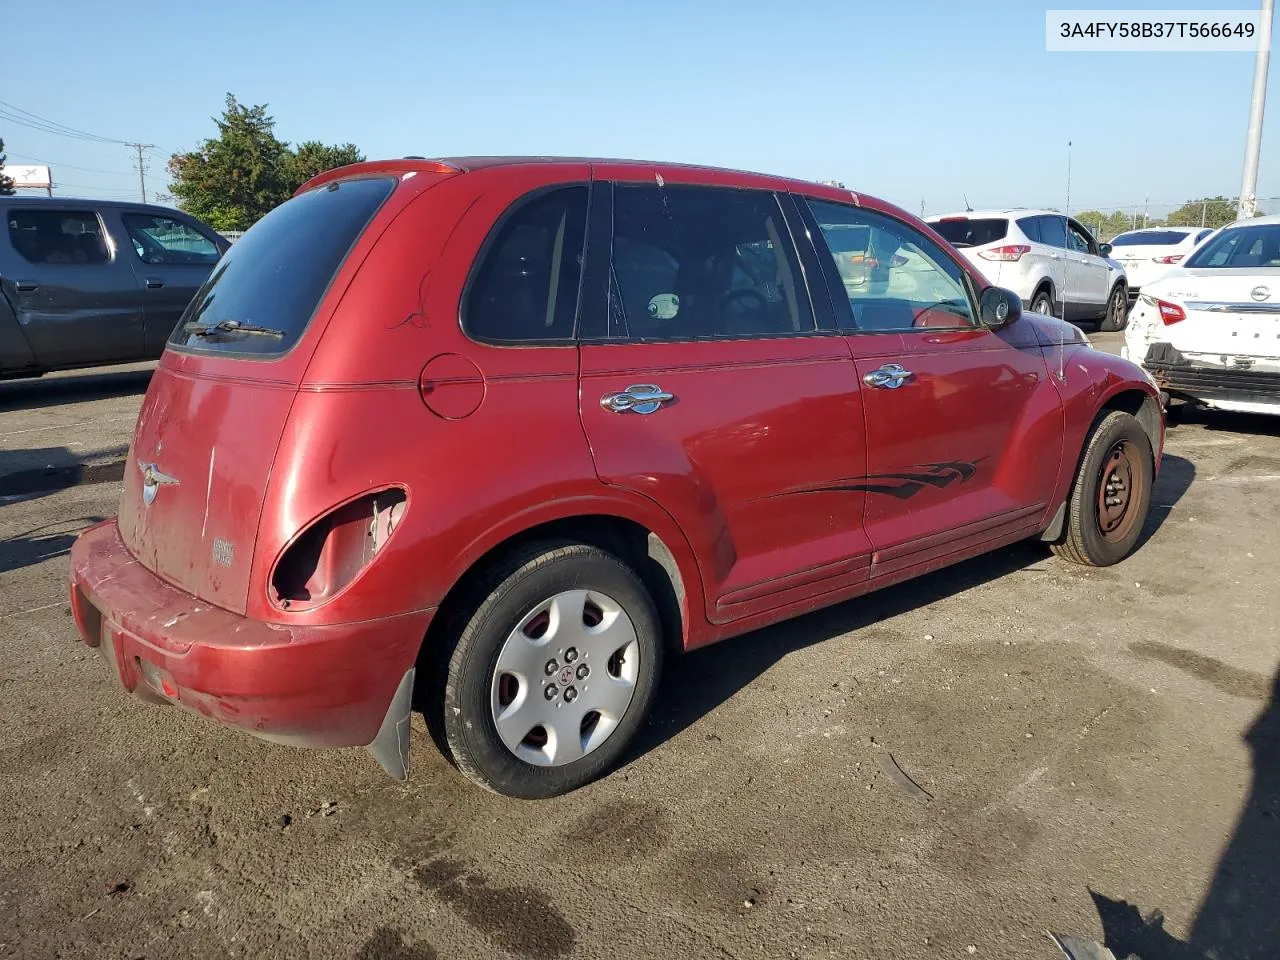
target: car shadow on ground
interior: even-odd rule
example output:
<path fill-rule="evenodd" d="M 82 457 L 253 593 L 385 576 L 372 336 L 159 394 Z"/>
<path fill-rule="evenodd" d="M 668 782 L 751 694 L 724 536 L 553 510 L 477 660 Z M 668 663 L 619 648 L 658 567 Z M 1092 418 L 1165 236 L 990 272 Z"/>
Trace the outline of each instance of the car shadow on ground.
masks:
<path fill-rule="evenodd" d="M 0 411 L 32 410 L 67 403 L 93 401 L 145 393 L 153 373 L 151 367 L 146 369 L 88 373 L 35 379 L 0 380 Z"/>
<path fill-rule="evenodd" d="M 1237 433 L 1246 436 L 1280 436 L 1280 416 L 1220 411 L 1191 404 L 1186 404 L 1170 411 L 1168 418 L 1168 428 L 1173 430 L 1194 425 L 1213 432 Z"/>
<path fill-rule="evenodd" d="M 104 518 L 100 516 L 92 515 L 65 519 L 25 531 L 15 536 L 0 540 L 0 574 L 36 565 L 46 560 L 67 554 L 80 531 Z"/>
<path fill-rule="evenodd" d="M 92 462 L 85 462 L 84 458 L 65 447 L 36 448 L 28 450 L 0 451 L 0 505 L 35 498 L 79 485 L 119 481 L 123 478 L 128 445 L 124 444 L 94 452 Z M 12 470 L 12 464 L 29 464 L 44 463 L 42 467 L 22 466 Z"/>
<path fill-rule="evenodd" d="M 1047 546 L 1038 540 L 1029 540 L 857 598 L 848 602 L 680 656 L 670 662 L 648 725 L 637 737 L 630 756 L 638 756 L 663 744 L 752 682 L 790 653 L 848 633 L 1052 560 Z M 1153 495 L 1153 505 L 1139 542 L 1139 549 L 1159 530 L 1174 506 L 1190 488 L 1195 476 L 1195 466 L 1184 458 L 1166 455 Z"/>
<path fill-rule="evenodd" d="M 1280 949 L 1280 673 L 1272 681 L 1269 700 L 1243 737 L 1251 752 L 1252 776 L 1249 792 L 1230 839 L 1219 862 L 1186 941 L 1179 940 L 1164 929 L 1164 916 L 1158 908 L 1144 915 L 1139 905 L 1090 890 L 1103 929 L 1104 945 L 1119 960 L 1135 955 L 1142 960 L 1243 960 L 1276 956 Z"/>

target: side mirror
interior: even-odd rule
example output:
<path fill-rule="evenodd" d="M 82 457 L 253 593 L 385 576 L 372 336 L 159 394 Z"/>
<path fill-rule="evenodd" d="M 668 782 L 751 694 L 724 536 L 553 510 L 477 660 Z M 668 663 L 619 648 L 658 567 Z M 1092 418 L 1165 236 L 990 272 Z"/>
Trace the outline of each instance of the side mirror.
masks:
<path fill-rule="evenodd" d="M 1101 257 L 1109 258 L 1113 250 L 1112 244 L 1108 243 L 1103 243 L 1099 245 L 1099 252 Z"/>
<path fill-rule="evenodd" d="M 983 325 L 989 329 L 998 330 L 1011 324 L 1021 316 L 1022 310 L 1021 298 L 1016 294 L 1006 289 L 993 286 L 985 289 L 980 296 L 980 318 Z"/>

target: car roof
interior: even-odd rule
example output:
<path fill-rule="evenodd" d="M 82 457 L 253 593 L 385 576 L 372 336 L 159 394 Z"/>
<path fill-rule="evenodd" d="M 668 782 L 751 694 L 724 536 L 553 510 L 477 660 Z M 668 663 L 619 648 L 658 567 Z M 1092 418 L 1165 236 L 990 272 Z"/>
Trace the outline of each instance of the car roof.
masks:
<path fill-rule="evenodd" d="M 171 214 L 183 212 L 172 207 L 136 201 L 108 200 L 68 196 L 24 196 L 14 195 L 0 196 L 0 206 L 46 207 L 84 207 L 138 210 L 147 210 L 159 213 Z"/>
<path fill-rule="evenodd" d="M 1004 208 L 1002 209 L 992 209 L 959 211 L 951 213 L 931 215 L 925 218 L 926 222 L 934 222 L 941 219 L 956 218 L 983 219 L 988 218 L 1007 218 L 1028 216 L 1049 215 L 1062 216 L 1062 212 L 1035 208 Z"/>
<path fill-rule="evenodd" d="M 1221 229 L 1227 229 L 1250 226 L 1262 226 L 1280 224 L 1280 214 L 1271 214 L 1247 219 L 1236 220 L 1226 225 Z"/>
<path fill-rule="evenodd" d="M 397 159 L 367 161 L 323 172 L 301 186 L 299 191 L 333 180 L 379 172 L 412 171 L 441 174 L 459 174 L 488 169 L 536 164 L 589 164 L 599 166 L 647 167 L 656 171 L 680 171 L 701 172 L 721 176 L 727 179 L 767 180 L 813 196 L 866 198 L 888 207 L 895 206 L 872 195 L 825 183 L 742 169 L 671 161 L 602 157 L 585 157 L 542 155 L 513 155 L 509 156 L 457 156 L 439 157 L 409 156 Z"/>

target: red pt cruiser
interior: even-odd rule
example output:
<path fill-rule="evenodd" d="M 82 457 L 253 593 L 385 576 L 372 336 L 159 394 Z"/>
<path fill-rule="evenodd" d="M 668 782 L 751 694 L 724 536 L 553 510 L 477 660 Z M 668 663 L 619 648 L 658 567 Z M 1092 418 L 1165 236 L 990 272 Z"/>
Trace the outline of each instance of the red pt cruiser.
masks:
<path fill-rule="evenodd" d="M 1040 537 L 1074 562 L 1112 565 L 1134 549 L 1144 525 L 1165 434 L 1158 392 L 1138 366 L 1093 350 L 1075 327 L 1021 312 L 1017 296 L 991 285 L 921 220 L 864 194 L 769 176 L 665 164 L 565 159 L 410 159 L 348 166 L 316 177 L 231 247 L 174 330 L 138 418 L 118 517 L 84 531 L 71 552 L 72 604 L 83 642 L 101 649 L 126 689 L 287 744 L 367 747 L 392 775 L 406 776 L 410 709 L 417 704 L 459 771 L 509 796 L 547 797 L 587 783 L 615 763 L 651 707 L 664 653 L 698 647 L 880 588 L 1025 538 Z"/>

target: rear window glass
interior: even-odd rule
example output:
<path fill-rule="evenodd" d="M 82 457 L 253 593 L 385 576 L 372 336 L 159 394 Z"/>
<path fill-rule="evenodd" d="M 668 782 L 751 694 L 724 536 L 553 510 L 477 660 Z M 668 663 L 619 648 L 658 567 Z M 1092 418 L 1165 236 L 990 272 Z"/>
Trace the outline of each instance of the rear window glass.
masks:
<path fill-rule="evenodd" d="M 954 246 L 958 248 L 984 245 L 1001 240 L 1006 236 L 1008 228 L 1008 220 L 991 218 L 975 219 L 950 219 L 934 222 L 930 224 L 941 236 Z"/>
<path fill-rule="evenodd" d="M 1189 234 L 1185 231 L 1177 231 L 1164 230 L 1160 231 L 1141 231 L 1117 236 L 1112 242 L 1113 247 L 1124 246 L 1154 246 L 1175 245 L 1183 241 Z"/>
<path fill-rule="evenodd" d="M 276 207 L 233 245 L 192 300 L 170 338 L 169 345 L 202 352 L 265 355 L 278 355 L 288 350 L 303 333 L 342 261 L 396 183 L 392 178 L 371 178 L 338 182 L 297 196 Z"/>
<path fill-rule="evenodd" d="M 98 216 L 90 211 L 56 210 L 11 210 L 8 214 L 8 227 L 10 239 L 16 251 L 27 261 L 34 264 L 87 265 L 106 263 L 111 257 Z"/>
<path fill-rule="evenodd" d="M 1183 265 L 1189 268 L 1239 268 L 1280 267 L 1280 223 L 1224 230 L 1205 242 Z"/>

